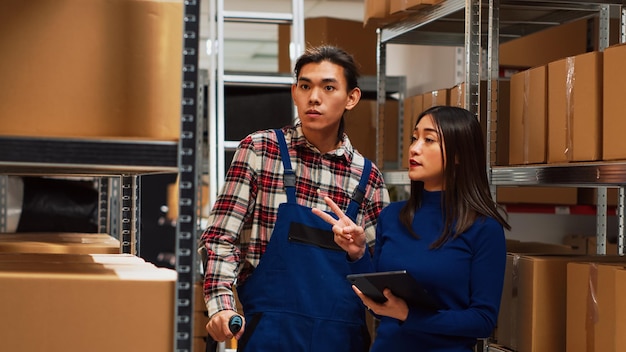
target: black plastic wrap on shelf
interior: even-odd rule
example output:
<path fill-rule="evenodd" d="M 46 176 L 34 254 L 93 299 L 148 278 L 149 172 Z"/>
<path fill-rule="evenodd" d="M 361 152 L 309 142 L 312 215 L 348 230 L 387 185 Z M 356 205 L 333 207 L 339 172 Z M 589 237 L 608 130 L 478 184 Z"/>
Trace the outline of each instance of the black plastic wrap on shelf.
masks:
<path fill-rule="evenodd" d="M 70 232 L 95 233 L 99 230 L 97 224 L 98 194 L 93 181 L 59 179 L 39 177 L 23 177 L 24 186 L 22 210 L 16 232 Z"/>

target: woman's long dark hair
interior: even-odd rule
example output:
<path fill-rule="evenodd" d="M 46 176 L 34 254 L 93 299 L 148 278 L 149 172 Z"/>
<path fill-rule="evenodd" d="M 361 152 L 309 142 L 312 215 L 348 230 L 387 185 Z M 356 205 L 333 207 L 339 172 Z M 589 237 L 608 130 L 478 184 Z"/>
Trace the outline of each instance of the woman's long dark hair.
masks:
<path fill-rule="evenodd" d="M 328 61 L 339 66 L 343 67 L 344 76 L 347 83 L 347 93 L 351 92 L 353 89 L 358 87 L 358 80 L 360 76 L 359 70 L 356 62 L 353 56 L 344 50 L 338 47 L 329 45 L 321 45 L 323 46 L 312 47 L 308 48 L 299 58 L 296 62 L 294 70 L 296 81 L 299 78 L 300 72 L 303 66 L 310 63 L 319 63 L 323 61 Z M 341 140 L 343 136 L 345 128 L 345 110 L 341 120 L 338 133 L 338 140 Z"/>
<path fill-rule="evenodd" d="M 468 229 L 479 217 L 491 217 L 495 219 L 505 228 L 510 230 L 505 210 L 494 201 L 490 191 L 487 174 L 486 153 L 482 131 L 478 119 L 469 111 L 463 108 L 448 106 L 435 106 L 424 111 L 417 118 L 416 125 L 424 116 L 431 116 L 440 138 L 440 147 L 442 151 L 443 177 L 444 190 L 442 194 L 442 211 L 444 218 L 444 227 L 441 235 L 435 242 L 431 244 L 431 248 L 439 248 L 450 239 L 458 237 Z M 411 186 L 409 199 L 399 213 L 400 220 L 414 235 L 420 237 L 412 229 L 413 218 L 416 210 L 421 207 L 424 184 L 420 181 L 411 181 Z"/>

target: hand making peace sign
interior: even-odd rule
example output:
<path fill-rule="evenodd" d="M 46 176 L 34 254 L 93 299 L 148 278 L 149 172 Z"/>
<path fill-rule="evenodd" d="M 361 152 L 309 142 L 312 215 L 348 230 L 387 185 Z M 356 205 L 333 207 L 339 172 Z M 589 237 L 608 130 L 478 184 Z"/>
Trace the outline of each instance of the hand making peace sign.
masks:
<path fill-rule="evenodd" d="M 332 211 L 338 218 L 337 220 L 327 213 L 319 209 L 315 208 L 312 209 L 313 213 L 325 221 L 333 226 L 332 230 L 335 235 L 334 240 L 340 247 L 346 251 L 351 260 L 355 261 L 359 259 L 364 255 L 367 245 L 364 230 L 362 227 L 357 225 L 347 216 L 343 212 L 335 202 L 327 196 L 323 198 Z"/>

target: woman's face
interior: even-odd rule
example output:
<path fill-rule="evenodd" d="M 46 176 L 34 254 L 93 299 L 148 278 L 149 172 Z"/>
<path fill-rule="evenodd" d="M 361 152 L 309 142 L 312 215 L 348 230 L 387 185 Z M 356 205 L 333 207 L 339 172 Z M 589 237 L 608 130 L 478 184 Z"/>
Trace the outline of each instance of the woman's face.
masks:
<path fill-rule="evenodd" d="M 417 124 L 413 132 L 412 138 L 412 142 L 409 148 L 409 178 L 413 181 L 423 181 L 425 190 L 432 191 L 436 191 L 443 190 L 443 164 L 442 160 L 445 160 L 445 155 L 442 159 L 443 142 L 443 138 L 439 135 L 438 130 L 434 124 L 431 116 L 426 114 Z"/>

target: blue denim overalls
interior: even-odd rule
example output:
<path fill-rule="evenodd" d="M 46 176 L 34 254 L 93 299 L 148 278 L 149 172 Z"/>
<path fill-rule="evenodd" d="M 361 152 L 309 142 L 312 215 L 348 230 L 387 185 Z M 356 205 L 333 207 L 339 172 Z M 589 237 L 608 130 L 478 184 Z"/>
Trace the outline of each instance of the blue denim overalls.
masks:
<path fill-rule="evenodd" d="M 261 261 L 253 273 L 236 291 L 242 304 L 246 320 L 245 332 L 238 344 L 238 351 L 243 352 L 336 352 L 363 352 L 369 349 L 370 338 L 366 327 L 364 306 L 352 290 L 346 275 L 350 273 L 345 252 L 334 241 L 334 235 L 329 224 L 311 212 L 311 208 L 297 204 L 295 193 L 295 174 L 292 168 L 284 136 L 282 130 L 276 130 L 284 169 L 284 183 L 288 202 L 280 204 L 274 230 Z M 365 158 L 364 172 L 346 213 L 354 220 L 364 196 L 371 168 L 371 162 Z"/>

